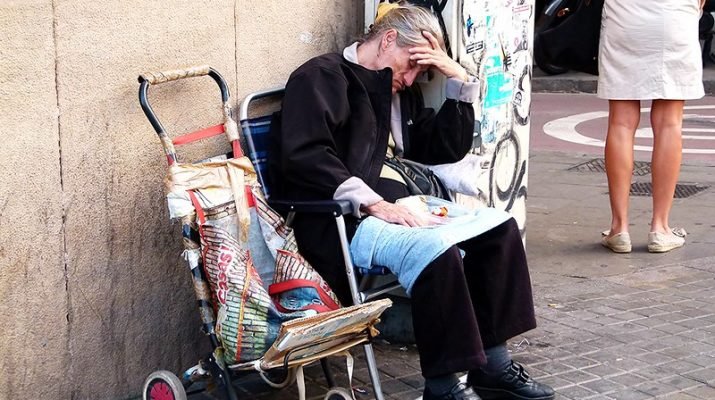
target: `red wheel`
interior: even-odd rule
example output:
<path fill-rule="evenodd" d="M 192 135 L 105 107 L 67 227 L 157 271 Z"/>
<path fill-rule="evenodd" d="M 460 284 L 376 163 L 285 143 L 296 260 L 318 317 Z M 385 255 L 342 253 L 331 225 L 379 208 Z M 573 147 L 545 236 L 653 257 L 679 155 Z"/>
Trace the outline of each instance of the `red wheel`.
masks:
<path fill-rule="evenodd" d="M 168 371 L 160 370 L 152 373 L 145 381 L 143 392 L 143 400 L 187 400 L 186 392 L 179 378 L 174 374 Z"/>

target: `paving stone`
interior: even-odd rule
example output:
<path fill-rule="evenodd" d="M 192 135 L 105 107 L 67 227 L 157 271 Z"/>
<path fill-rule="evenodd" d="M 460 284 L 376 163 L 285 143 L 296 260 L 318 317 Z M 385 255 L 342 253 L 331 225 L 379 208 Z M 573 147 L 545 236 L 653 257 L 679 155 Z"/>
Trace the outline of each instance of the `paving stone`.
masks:
<path fill-rule="evenodd" d="M 667 322 L 676 323 L 685 320 L 690 319 L 690 317 L 686 315 L 679 312 L 670 312 L 662 315 L 658 315 L 658 318 Z"/>
<path fill-rule="evenodd" d="M 574 344 L 561 346 L 561 348 L 571 353 L 579 356 L 583 356 L 600 350 L 600 348 L 583 342 L 579 342 Z"/>
<path fill-rule="evenodd" d="M 569 313 L 569 315 L 577 319 L 584 320 L 584 321 L 596 318 L 600 315 L 587 310 L 581 310 L 577 309 Z"/>
<path fill-rule="evenodd" d="M 639 320 L 646 318 L 646 317 L 631 311 L 625 311 L 627 312 L 623 312 L 616 314 L 612 315 L 612 319 L 613 318 L 623 321 L 627 321 L 627 322 Z M 636 325 L 630 325 L 630 327 L 636 327 Z"/>
<path fill-rule="evenodd" d="M 622 360 L 626 357 L 632 356 L 633 353 L 629 353 L 630 348 L 628 351 L 625 347 L 621 346 L 615 349 L 610 348 L 595 352 L 588 355 L 588 357 L 604 364 L 609 363 L 613 363 Z"/>
<path fill-rule="evenodd" d="M 684 361 L 692 363 L 703 367 L 707 367 L 715 365 L 715 358 L 713 355 L 705 354 L 699 354 L 697 355 L 691 356 L 684 359 Z"/>
<path fill-rule="evenodd" d="M 577 357 L 572 357 L 561 360 L 564 364 L 577 369 L 583 369 L 596 366 L 601 364 L 599 362 L 589 358 L 576 356 Z"/>
<path fill-rule="evenodd" d="M 583 399 L 594 395 L 598 393 L 591 390 L 587 388 L 580 386 L 571 386 L 566 388 L 558 390 L 560 392 L 558 393 L 571 399 Z"/>
<path fill-rule="evenodd" d="M 697 400 L 700 398 L 684 393 L 671 393 L 673 394 L 666 395 L 660 398 L 664 400 Z"/>
<path fill-rule="evenodd" d="M 674 376 L 667 378 L 658 381 L 674 387 L 681 391 L 684 390 L 697 387 L 703 384 L 698 381 L 682 376 Z"/>
<path fill-rule="evenodd" d="M 624 374 L 612 376 L 608 377 L 607 379 L 622 385 L 626 387 L 634 387 L 645 382 L 644 381 L 647 379 L 635 373 L 624 373 Z"/>
<path fill-rule="evenodd" d="M 381 380 L 382 387 L 383 393 L 388 394 L 394 395 L 403 393 L 407 392 L 411 392 L 415 390 L 415 388 L 397 379 L 389 379 L 385 380 Z"/>
<path fill-rule="evenodd" d="M 677 392 L 678 388 L 663 382 L 658 381 L 654 382 L 651 381 L 637 386 L 634 388 L 653 397 L 665 395 Z"/>
<path fill-rule="evenodd" d="M 637 320 L 632 323 L 643 326 L 647 328 L 651 328 L 666 324 L 668 322 L 660 319 L 656 316 L 649 316 L 646 318 Z"/>
<path fill-rule="evenodd" d="M 652 328 L 654 329 L 665 332 L 671 334 L 676 334 L 691 330 L 691 328 L 684 326 L 680 325 L 680 323 L 670 323 L 662 325 Z"/>
<path fill-rule="evenodd" d="M 404 377 L 400 379 L 402 382 L 416 389 L 422 390 L 424 386 L 424 379 L 421 374 L 415 374 L 413 375 Z"/>
<path fill-rule="evenodd" d="M 576 370 L 572 370 L 574 371 L 569 371 L 564 373 L 558 374 L 559 377 L 575 384 L 581 384 L 592 381 L 600 379 L 600 377 L 586 371 Z"/>
<path fill-rule="evenodd" d="M 620 375 L 626 373 L 626 371 L 622 369 L 614 367 L 609 363 L 598 365 L 594 367 L 585 368 L 584 371 L 591 373 L 600 377 L 610 377 L 616 375 Z"/>
<path fill-rule="evenodd" d="M 668 315 L 669 313 L 656 307 L 647 307 L 649 308 L 634 309 L 633 312 L 637 314 L 641 315 L 645 317 L 659 317 L 659 319 L 664 320 L 664 316 Z"/>
<path fill-rule="evenodd" d="M 656 365 L 663 364 L 674 361 L 673 358 L 661 353 L 646 353 L 634 356 L 635 359 L 642 361 L 651 365 Z"/>
<path fill-rule="evenodd" d="M 683 359 L 683 358 L 699 354 L 700 352 L 690 346 L 679 346 L 675 347 L 671 347 L 657 352 L 666 355 L 675 359 Z"/>
<path fill-rule="evenodd" d="M 581 386 L 585 387 L 597 393 L 602 394 L 607 394 L 628 388 L 624 385 L 609 379 L 599 379 L 594 381 L 588 382 L 581 384 Z"/>
<path fill-rule="evenodd" d="M 589 311 L 596 314 L 603 316 L 608 316 L 620 313 L 622 310 L 608 306 L 604 305 L 600 305 L 587 310 Z"/>
<path fill-rule="evenodd" d="M 575 369 L 567 365 L 557 361 L 552 361 L 552 362 L 538 365 L 540 369 L 550 375 L 555 375 L 560 374 L 571 371 L 574 371 Z"/>
<path fill-rule="evenodd" d="M 715 385 L 715 367 L 706 368 L 699 370 L 693 371 L 682 374 L 687 377 L 708 385 Z"/>
<path fill-rule="evenodd" d="M 708 323 L 704 323 L 702 319 L 706 317 L 695 317 L 692 319 L 690 319 L 683 321 L 678 322 L 678 325 L 686 327 L 691 329 L 695 329 L 699 331 L 704 327 L 703 325 Z"/>
<path fill-rule="evenodd" d="M 661 367 L 676 374 L 681 374 L 694 371 L 701 369 L 701 367 L 695 364 L 690 363 L 685 361 L 678 360 L 671 362 L 667 363 L 660 366 Z"/>
<path fill-rule="evenodd" d="M 617 400 L 639 400 L 648 399 L 652 398 L 652 396 L 634 389 L 624 389 L 626 390 L 618 391 L 608 396 L 612 397 Z"/>
<path fill-rule="evenodd" d="M 715 387 L 703 385 L 693 389 L 686 390 L 684 393 L 691 395 L 699 399 L 704 399 L 710 400 L 715 399 Z"/>
<path fill-rule="evenodd" d="M 409 376 L 420 372 L 419 368 L 415 368 L 415 366 L 401 361 L 385 363 L 379 365 L 378 369 L 383 373 L 391 377 L 396 378 L 400 378 L 405 376 Z"/>
<path fill-rule="evenodd" d="M 520 354 L 512 354 L 512 358 L 523 364 L 529 364 L 531 365 L 540 363 L 550 361 L 551 359 L 540 354 L 526 353 L 522 353 Z"/>
<path fill-rule="evenodd" d="M 552 375 L 544 371 L 539 368 L 539 365 L 528 365 L 527 371 L 530 375 L 532 377 L 535 379 L 538 379 L 542 377 L 548 376 Z"/>
<path fill-rule="evenodd" d="M 539 382 L 550 386 L 556 390 L 556 391 L 560 391 L 561 389 L 569 387 L 574 385 L 573 383 L 557 376 L 548 376 L 540 379 L 539 378 Z"/>
<path fill-rule="evenodd" d="M 648 364 L 636 359 L 630 358 L 622 358 L 608 364 L 612 367 L 626 371 L 634 371 L 646 368 Z"/>
<path fill-rule="evenodd" d="M 698 343 L 694 342 L 689 338 L 683 334 L 677 334 L 679 335 L 667 336 L 661 339 L 661 344 L 662 342 L 664 348 L 668 348 L 677 347 L 685 345 L 690 346 L 696 346 L 700 352 L 706 352 L 715 350 L 715 346 L 705 343 L 700 342 Z"/>
<path fill-rule="evenodd" d="M 582 322 L 594 323 L 602 325 L 609 325 L 618 324 L 622 323 L 622 321 L 614 316 L 619 314 L 614 314 L 611 316 L 600 316 L 589 321 L 584 321 Z"/>
<path fill-rule="evenodd" d="M 677 345 L 673 344 L 666 346 L 664 342 L 668 339 L 668 334 L 664 332 L 656 330 L 655 328 L 648 330 L 643 332 L 644 340 L 638 343 L 638 347 L 652 352 L 661 351 L 668 347 L 674 347 Z"/>
<path fill-rule="evenodd" d="M 573 356 L 573 353 L 571 353 L 554 345 L 549 344 L 539 348 L 535 350 L 536 354 L 542 357 L 552 360 L 556 360 Z"/>

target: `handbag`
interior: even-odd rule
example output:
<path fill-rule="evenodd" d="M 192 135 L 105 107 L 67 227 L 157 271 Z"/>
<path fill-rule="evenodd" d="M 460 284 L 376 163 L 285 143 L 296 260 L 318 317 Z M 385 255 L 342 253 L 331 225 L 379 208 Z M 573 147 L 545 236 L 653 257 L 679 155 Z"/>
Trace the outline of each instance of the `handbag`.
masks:
<path fill-rule="evenodd" d="M 384 165 L 390 168 L 399 174 L 405 183 L 408 191 L 410 195 L 425 195 L 432 196 L 448 200 L 452 200 L 449 192 L 435 174 L 426 166 L 420 163 L 398 157 L 389 157 L 384 160 Z"/>

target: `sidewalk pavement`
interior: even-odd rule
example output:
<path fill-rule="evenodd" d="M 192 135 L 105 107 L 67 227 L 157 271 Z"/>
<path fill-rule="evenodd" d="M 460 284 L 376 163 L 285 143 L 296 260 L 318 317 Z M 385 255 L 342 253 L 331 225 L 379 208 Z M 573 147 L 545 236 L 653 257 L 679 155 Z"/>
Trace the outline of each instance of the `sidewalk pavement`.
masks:
<path fill-rule="evenodd" d="M 706 185 L 710 188 L 691 197 L 674 200 L 672 222 L 689 230 L 686 247 L 664 254 L 649 254 L 646 247 L 651 197 L 631 197 L 633 253 L 615 254 L 599 246 L 600 233 L 610 222 L 605 174 L 597 172 L 573 172 L 568 169 L 595 157 L 580 154 L 551 152 L 532 152 L 530 157 L 527 211 L 527 253 L 532 273 L 538 328 L 508 342 L 514 359 L 525 364 L 533 376 L 557 389 L 557 399 L 684 399 L 715 399 L 715 288 L 715 164 L 701 162 L 683 166 L 680 182 Z M 384 392 L 388 399 L 417 399 L 423 386 L 416 349 L 413 345 L 392 344 L 377 340 L 376 348 Z M 271 400 L 297 399 L 295 386 L 277 392 L 270 391 L 254 375 L 239 383 L 241 397 Z M 354 382 L 357 399 L 373 399 L 366 366 L 360 350 L 356 350 Z M 307 367 L 307 392 L 310 399 L 322 399 L 327 390 L 319 365 Z M 339 382 L 346 386 L 344 359 L 331 359 Z M 635 181 L 649 181 L 650 175 L 636 176 Z"/>
<path fill-rule="evenodd" d="M 571 93 L 581 92 L 586 93 L 596 93 L 597 85 L 597 76 L 592 75 L 580 72 L 569 72 L 560 75 L 550 76 L 535 67 L 533 72 L 532 89 L 535 92 L 547 92 L 552 93 L 556 92 Z M 703 81 L 706 95 L 715 95 L 715 65 L 708 63 L 703 70 Z"/>

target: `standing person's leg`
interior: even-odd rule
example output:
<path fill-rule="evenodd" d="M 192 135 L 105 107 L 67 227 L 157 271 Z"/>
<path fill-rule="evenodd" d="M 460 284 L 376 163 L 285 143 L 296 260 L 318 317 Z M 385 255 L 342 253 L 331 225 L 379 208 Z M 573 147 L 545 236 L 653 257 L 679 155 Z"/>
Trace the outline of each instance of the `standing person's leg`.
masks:
<path fill-rule="evenodd" d="M 656 252 L 663 252 L 684 245 L 684 238 L 674 235 L 669 225 L 669 215 L 679 174 L 682 157 L 682 125 L 684 100 L 654 100 L 651 109 L 651 124 L 653 129 L 654 139 L 651 168 L 652 172 L 653 210 L 649 240 L 649 251 Z"/>
<path fill-rule="evenodd" d="M 606 171 L 609 189 L 609 195 L 612 217 L 610 231 L 607 236 L 603 238 L 602 244 L 616 252 L 631 252 L 631 243 L 628 231 L 628 215 L 630 187 L 633 170 L 633 149 L 635 132 L 640 120 L 640 102 L 636 100 L 609 100 L 609 108 L 608 129 L 606 138 L 605 155 Z"/>

